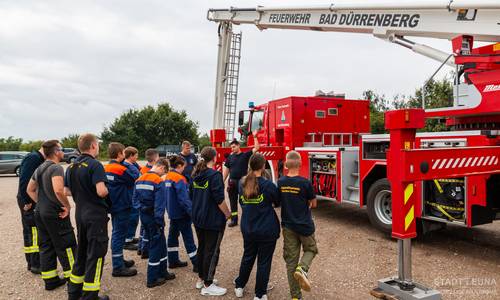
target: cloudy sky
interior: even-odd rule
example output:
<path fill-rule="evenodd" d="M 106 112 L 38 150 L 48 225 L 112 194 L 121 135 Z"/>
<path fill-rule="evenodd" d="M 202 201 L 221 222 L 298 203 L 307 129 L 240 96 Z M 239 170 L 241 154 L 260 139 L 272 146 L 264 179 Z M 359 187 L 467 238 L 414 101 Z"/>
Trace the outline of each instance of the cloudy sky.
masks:
<path fill-rule="evenodd" d="M 226 8 L 231 6 L 252 7 L 259 5 L 281 5 L 283 1 L 262 0 L 258 1 L 194 0 L 175 1 L 155 0 L 127 1 L 123 0 L 67 1 L 4 1 L 0 2 L 0 137 L 14 136 L 26 139 L 60 138 L 68 134 L 88 131 L 98 133 L 125 110 L 168 101 L 177 109 L 186 110 L 191 118 L 199 122 L 201 132 L 207 132 L 212 124 L 213 102 L 216 60 L 217 25 L 206 20 L 206 12 L 209 7 Z M 391 96 L 399 93 L 410 94 L 428 78 L 440 64 L 401 47 L 384 42 L 368 35 L 272 30 L 262 32 L 249 25 L 235 28 L 243 32 L 243 41 L 239 103 L 244 108 L 250 100 L 260 103 L 270 99 L 292 95 L 310 95 L 319 89 L 346 93 L 351 98 L 361 97 L 363 91 L 369 89 Z M 419 40 L 448 52 L 451 45 L 446 41 Z M 325 1 L 287 1 L 287 5 L 325 3 Z"/>

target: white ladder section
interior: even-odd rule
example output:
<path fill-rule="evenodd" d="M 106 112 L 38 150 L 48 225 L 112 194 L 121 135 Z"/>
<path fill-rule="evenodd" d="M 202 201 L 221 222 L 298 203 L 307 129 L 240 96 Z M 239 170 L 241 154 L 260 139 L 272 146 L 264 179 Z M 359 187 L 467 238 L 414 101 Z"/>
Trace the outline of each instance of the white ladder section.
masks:
<path fill-rule="evenodd" d="M 224 93 L 224 128 L 226 131 L 226 140 L 230 141 L 234 138 L 236 118 L 237 100 L 239 76 L 241 53 L 241 45 L 242 33 L 231 33 L 231 42 L 229 52 L 229 60 L 226 67 L 226 73 Z"/>

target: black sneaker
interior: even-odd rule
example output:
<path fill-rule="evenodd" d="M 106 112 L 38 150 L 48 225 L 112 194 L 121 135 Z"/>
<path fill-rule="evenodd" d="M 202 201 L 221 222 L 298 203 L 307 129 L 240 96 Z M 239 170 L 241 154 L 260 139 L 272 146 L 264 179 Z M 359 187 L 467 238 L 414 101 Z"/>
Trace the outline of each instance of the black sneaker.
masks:
<path fill-rule="evenodd" d="M 147 287 L 150 288 L 151 288 L 155 287 L 160 286 L 166 283 L 166 278 L 158 278 L 157 280 L 152 283 L 147 283 Z"/>
<path fill-rule="evenodd" d="M 34 274 L 39 274 L 37 275 L 41 274 L 41 269 L 38 267 L 39 268 L 31 266 L 30 268 L 30 272 Z"/>
<path fill-rule="evenodd" d="M 165 278 L 165 280 L 172 280 L 176 278 L 176 275 L 173 273 L 166 271 Z"/>
<path fill-rule="evenodd" d="M 130 268 L 135 265 L 135 261 L 133 260 L 124 260 L 125 269 L 126 268 Z"/>
<path fill-rule="evenodd" d="M 53 290 L 67 283 L 67 280 L 59 278 L 56 279 L 56 280 L 48 282 L 45 283 L 45 290 L 49 291 L 52 290 Z"/>
<path fill-rule="evenodd" d="M 138 247 L 137 254 L 139 256 L 143 255 L 142 254 L 142 250 L 139 248 Z"/>
<path fill-rule="evenodd" d="M 199 270 L 197 265 L 195 265 L 197 264 L 193 265 L 193 272 L 195 273 L 199 273 Z"/>
<path fill-rule="evenodd" d="M 130 242 L 126 242 L 123 248 L 123 249 L 128 250 L 137 251 L 138 249 L 138 245 L 135 243 Z"/>
<path fill-rule="evenodd" d="M 169 262 L 168 267 L 172 269 L 177 268 L 187 267 L 188 265 L 188 263 L 183 261 L 179 261 L 171 263 L 170 264 Z"/>
<path fill-rule="evenodd" d="M 149 253 L 145 252 L 142 252 L 141 257 L 141 259 L 148 259 L 149 257 Z"/>
<path fill-rule="evenodd" d="M 114 277 L 129 277 L 137 275 L 137 270 L 132 268 L 124 268 L 126 267 L 115 270 L 113 270 L 112 275 Z"/>

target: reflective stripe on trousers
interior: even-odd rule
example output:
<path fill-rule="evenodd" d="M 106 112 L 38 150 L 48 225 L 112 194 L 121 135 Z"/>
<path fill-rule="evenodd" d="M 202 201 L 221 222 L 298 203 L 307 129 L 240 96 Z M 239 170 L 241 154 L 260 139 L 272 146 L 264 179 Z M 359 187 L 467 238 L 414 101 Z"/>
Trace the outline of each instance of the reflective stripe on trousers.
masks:
<path fill-rule="evenodd" d="M 96 265 L 96 270 L 94 278 L 94 282 L 90 283 L 87 282 L 83 282 L 83 291 L 99 291 L 101 282 L 100 282 L 102 267 L 102 259 L 104 258 L 98 258 Z"/>

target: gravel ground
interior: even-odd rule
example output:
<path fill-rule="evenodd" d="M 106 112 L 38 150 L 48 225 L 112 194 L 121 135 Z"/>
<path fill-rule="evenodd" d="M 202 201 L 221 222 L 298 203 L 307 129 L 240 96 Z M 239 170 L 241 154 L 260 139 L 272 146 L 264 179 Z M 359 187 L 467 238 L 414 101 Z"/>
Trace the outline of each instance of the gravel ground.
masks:
<path fill-rule="evenodd" d="M 371 299 L 369 292 L 375 285 L 377 280 L 397 273 L 397 252 L 396 243 L 371 227 L 365 211 L 351 206 L 343 206 L 321 201 L 314 213 L 317 230 L 317 239 L 320 253 L 314 261 L 310 274 L 313 291 L 304 295 L 306 299 Z M 500 222 L 469 229 L 450 225 L 447 230 L 436 232 L 413 243 L 413 276 L 416 281 L 439 290 L 443 293 L 443 299 L 500 299 Z M 0 254 L 0 299 L 62 299 L 66 298 L 65 287 L 49 293 L 44 290 L 41 278 L 26 271 L 24 256 L 22 252 L 22 234 L 19 211 L 16 202 L 18 178 L 10 176 L 0 176 Z M 139 275 L 131 278 L 111 278 L 110 250 L 108 251 L 103 274 L 102 291 L 114 299 L 203 299 L 194 287 L 196 276 L 187 268 L 174 270 L 178 278 L 161 287 L 150 289 L 145 288 L 146 261 L 138 258 L 135 252 L 126 251 L 126 258 L 136 260 Z M 229 288 L 228 294 L 220 299 L 235 299 L 231 283 L 237 274 L 242 253 L 242 239 L 239 229 L 227 229 L 222 245 L 221 257 L 216 276 L 221 286 Z M 288 289 L 282 252 L 282 239 L 280 239 L 276 250 L 270 282 L 276 287 L 269 293 L 269 299 L 288 299 Z M 251 278 L 244 299 L 253 299 L 254 278 Z M 188 259 L 184 250 L 180 255 L 183 260 Z"/>

